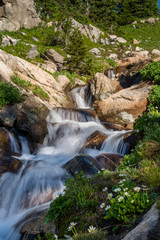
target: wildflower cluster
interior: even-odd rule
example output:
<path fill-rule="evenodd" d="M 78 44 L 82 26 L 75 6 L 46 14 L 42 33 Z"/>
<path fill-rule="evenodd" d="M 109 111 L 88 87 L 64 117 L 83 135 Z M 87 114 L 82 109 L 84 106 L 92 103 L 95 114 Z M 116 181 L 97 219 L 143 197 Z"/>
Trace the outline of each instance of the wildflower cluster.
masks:
<path fill-rule="evenodd" d="M 106 206 L 106 204 L 104 201 L 100 206 L 100 208 L 104 208 L 105 210 L 105 219 L 115 219 L 119 221 L 122 221 L 126 223 L 131 221 L 136 214 L 141 213 L 152 204 L 152 202 L 149 198 L 149 196 L 147 192 L 147 190 L 149 190 L 146 186 L 142 185 L 141 187 L 137 186 L 129 180 L 125 174 L 119 174 L 120 179 L 122 177 L 124 178 L 120 180 L 117 185 L 113 187 L 112 192 L 108 192 L 106 187 L 101 191 L 106 192 L 108 200 L 110 201 L 110 204 Z"/>

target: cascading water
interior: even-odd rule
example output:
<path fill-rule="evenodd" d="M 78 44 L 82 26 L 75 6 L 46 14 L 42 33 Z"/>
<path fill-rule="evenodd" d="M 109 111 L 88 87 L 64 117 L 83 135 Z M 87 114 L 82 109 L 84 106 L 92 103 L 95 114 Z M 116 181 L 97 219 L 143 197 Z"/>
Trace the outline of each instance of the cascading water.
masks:
<path fill-rule="evenodd" d="M 19 240 L 20 236 L 19 231 L 26 220 L 27 216 L 47 208 L 51 200 L 57 196 L 58 192 L 63 191 L 66 172 L 63 168 L 64 163 L 65 164 L 77 155 L 81 153 L 82 149 L 85 153 L 94 157 L 103 153 L 114 153 L 125 154 L 125 152 L 127 147 L 122 140 L 126 131 L 118 131 L 108 130 L 101 124 L 99 120 L 94 118 L 89 112 L 81 109 L 77 110 L 56 108 L 58 109 L 51 110 L 49 115 L 47 118 L 48 130 L 48 134 L 45 138 L 43 143 L 35 155 L 30 153 L 26 139 L 19 135 L 19 141 L 21 141 L 22 156 L 18 158 L 24 163 L 18 173 L 19 174 L 7 173 L 3 174 L 0 179 L 0 240 Z M 108 136 L 108 137 L 103 143 L 99 150 L 95 149 L 84 148 L 84 145 L 88 137 L 97 130 L 102 132 Z M 15 139 L 10 137 L 10 141 L 18 141 Z"/>
<path fill-rule="evenodd" d="M 82 108 L 84 109 L 93 107 L 92 106 L 93 100 L 89 90 L 88 87 L 89 86 L 84 86 L 86 87 L 78 87 L 72 90 L 71 92 L 73 96 L 73 98 L 78 108 Z"/>

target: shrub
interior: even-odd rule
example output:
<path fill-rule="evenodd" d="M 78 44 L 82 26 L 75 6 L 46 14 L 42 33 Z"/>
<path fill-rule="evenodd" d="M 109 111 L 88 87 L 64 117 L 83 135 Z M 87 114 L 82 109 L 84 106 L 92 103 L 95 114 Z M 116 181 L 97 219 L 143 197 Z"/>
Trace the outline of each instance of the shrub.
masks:
<path fill-rule="evenodd" d="M 140 71 L 141 75 L 142 81 L 150 81 L 156 84 L 160 84 L 160 61 L 156 62 L 154 62 L 150 64 L 149 64 L 144 68 Z"/>
<path fill-rule="evenodd" d="M 159 112 L 160 110 L 160 86 L 156 85 L 152 88 L 152 89 L 150 93 L 150 95 L 148 99 L 149 103 L 149 108 L 154 108 L 158 109 Z"/>
<path fill-rule="evenodd" d="M 11 84 L 10 83 L 0 82 L 0 108 L 4 105 L 9 104 L 16 103 L 20 102 L 21 98 L 20 94 L 18 89 Z"/>

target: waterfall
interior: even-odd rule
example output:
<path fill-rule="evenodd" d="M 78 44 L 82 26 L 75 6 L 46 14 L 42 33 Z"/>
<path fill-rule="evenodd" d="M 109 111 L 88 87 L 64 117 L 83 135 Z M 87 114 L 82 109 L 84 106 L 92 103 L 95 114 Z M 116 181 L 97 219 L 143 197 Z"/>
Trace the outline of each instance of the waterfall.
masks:
<path fill-rule="evenodd" d="M 115 75 L 115 70 L 113 69 L 109 69 L 108 68 L 107 73 L 108 78 L 113 79 L 114 79 L 116 74 Z"/>
<path fill-rule="evenodd" d="M 82 108 L 85 109 L 90 108 L 92 107 L 93 101 L 92 95 L 90 91 L 91 90 L 87 88 L 89 87 L 87 86 L 83 87 L 78 87 L 72 90 L 71 92 L 74 100 L 78 108 Z"/>
<path fill-rule="evenodd" d="M 0 179 L 0 240 L 19 240 L 20 236 L 19 232 L 21 227 L 24 223 L 27 216 L 31 215 L 36 212 L 48 208 L 51 200 L 57 197 L 58 193 L 64 190 L 64 182 L 66 175 L 66 171 L 63 167 L 65 164 L 83 151 L 88 154 L 94 157 L 106 153 L 117 153 L 124 155 L 127 149 L 127 144 L 124 144 L 123 137 L 126 133 L 126 131 L 115 131 L 106 129 L 100 122 L 90 111 L 81 109 L 70 109 L 56 108 L 51 110 L 47 118 L 48 133 L 40 147 L 35 154 L 31 154 L 29 148 L 26 138 L 23 136 L 18 136 L 19 140 L 21 143 L 21 150 L 17 145 L 17 139 L 8 131 L 13 151 L 21 151 L 22 155 L 18 157 L 21 162 L 22 160 L 22 166 L 17 174 L 10 173 L 8 172 L 3 174 Z M 100 149 L 83 148 L 88 137 L 96 131 L 100 131 L 106 134 L 107 138 L 103 143 Z"/>

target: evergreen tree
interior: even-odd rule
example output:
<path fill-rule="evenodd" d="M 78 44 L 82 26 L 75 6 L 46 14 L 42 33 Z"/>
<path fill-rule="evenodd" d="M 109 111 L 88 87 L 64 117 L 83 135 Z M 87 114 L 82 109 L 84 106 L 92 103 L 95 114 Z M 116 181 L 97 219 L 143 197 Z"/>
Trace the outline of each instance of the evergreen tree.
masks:
<path fill-rule="evenodd" d="M 88 52 L 83 40 L 82 36 L 79 30 L 77 29 L 76 28 L 72 34 L 71 34 L 70 38 L 70 42 L 67 47 L 67 52 L 70 56 L 65 59 L 66 61 L 65 65 L 67 66 L 70 72 L 76 72 L 80 74 L 85 73 L 87 74 L 88 73 L 87 66 L 89 64 L 88 59 Z"/>

